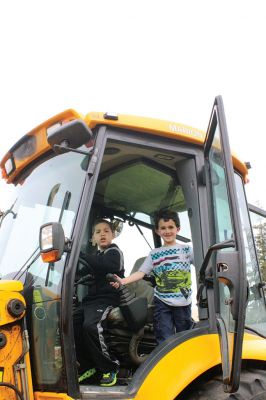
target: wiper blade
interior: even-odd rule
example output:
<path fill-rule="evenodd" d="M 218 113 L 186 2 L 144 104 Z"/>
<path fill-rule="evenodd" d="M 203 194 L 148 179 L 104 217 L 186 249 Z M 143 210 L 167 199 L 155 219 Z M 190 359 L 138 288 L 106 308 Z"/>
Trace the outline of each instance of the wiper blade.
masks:
<path fill-rule="evenodd" d="M 39 256 L 40 255 L 39 246 L 38 246 L 26 261 L 22 266 L 16 273 L 13 278 L 14 280 L 16 279 L 20 279 L 21 277 L 29 268 L 36 260 Z M 26 264 L 28 266 L 25 268 Z M 37 255 L 36 253 L 37 251 Z"/>
<path fill-rule="evenodd" d="M 63 215 L 64 211 L 68 209 L 69 204 L 71 196 L 71 192 L 67 191 L 66 190 L 63 202 L 61 209 L 59 218 L 58 222 L 61 222 Z"/>
<path fill-rule="evenodd" d="M 0 209 L 0 228 L 1 226 L 3 221 L 6 216 L 11 213 L 13 215 L 13 219 L 15 219 L 17 217 L 17 213 L 14 212 L 13 209 L 14 206 L 17 200 L 18 199 L 16 199 L 10 208 L 5 211 L 1 211 Z"/>

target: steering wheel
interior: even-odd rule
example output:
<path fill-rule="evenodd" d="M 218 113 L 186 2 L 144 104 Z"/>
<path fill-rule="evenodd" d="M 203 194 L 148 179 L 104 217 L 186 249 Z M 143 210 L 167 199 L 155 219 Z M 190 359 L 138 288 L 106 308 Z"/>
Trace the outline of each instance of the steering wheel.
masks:
<path fill-rule="evenodd" d="M 78 267 L 78 271 L 77 275 L 81 277 L 75 281 L 75 286 L 79 285 L 80 284 L 87 284 L 91 283 L 94 279 L 94 273 L 92 268 L 85 257 L 86 256 L 82 253 L 80 253 L 78 260 L 78 264 L 80 264 L 85 267 L 86 271 L 88 271 L 86 275 L 82 275 L 82 277 L 80 273 L 82 270 L 82 268 Z"/>

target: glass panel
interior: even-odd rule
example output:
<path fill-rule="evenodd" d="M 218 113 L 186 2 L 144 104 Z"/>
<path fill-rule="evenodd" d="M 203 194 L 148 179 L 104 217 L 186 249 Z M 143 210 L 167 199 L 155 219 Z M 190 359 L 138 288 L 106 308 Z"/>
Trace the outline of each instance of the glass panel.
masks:
<path fill-rule="evenodd" d="M 226 179 L 226 173 L 222 151 L 219 126 L 217 124 L 215 132 L 213 145 L 209 153 L 210 168 L 212 183 L 215 225 L 215 243 L 219 243 L 226 240 L 233 238 L 233 230 L 229 202 Z M 219 295 L 220 313 L 224 321 L 228 331 L 233 332 L 235 326 L 230 309 L 230 293 L 228 287 L 223 283 L 219 281 Z M 222 252 L 231 251 L 231 248 L 219 250 Z"/>
<path fill-rule="evenodd" d="M 6 201 L 8 209 L 12 210 L 2 222 L 0 232 L 0 271 L 1 277 L 14 276 L 22 267 L 22 271 L 32 261 L 38 251 L 39 239 L 39 229 L 42 224 L 53 221 L 58 221 L 61 214 L 61 221 L 66 237 L 70 236 L 76 212 L 80 199 L 80 195 L 85 175 L 85 170 L 83 170 L 81 164 L 84 157 L 73 153 L 68 153 L 48 160 L 39 166 L 25 179 L 20 181 L 12 191 L 8 191 L 10 195 Z M 33 264 L 30 271 L 37 279 L 36 283 L 42 285 L 46 277 L 47 269 L 47 265 L 42 263 L 38 258 Z M 57 279 L 54 275 L 55 283 Z"/>
<path fill-rule="evenodd" d="M 96 196 L 97 202 L 102 202 L 106 207 L 111 208 L 120 209 L 122 212 L 134 214 L 138 212 L 150 215 L 155 211 L 161 208 L 166 207 L 181 210 L 184 208 L 184 197 L 180 186 L 178 186 L 174 176 L 169 172 L 165 172 L 158 169 L 158 167 L 146 161 L 141 160 L 130 164 L 126 163 L 115 170 L 100 178 L 97 185 Z"/>
<path fill-rule="evenodd" d="M 215 223 L 215 227 L 216 243 L 217 243 L 233 238 L 233 231 L 230 211 L 229 206 L 229 199 L 227 189 L 225 168 L 221 146 L 219 126 L 217 124 L 216 128 L 213 147 L 211 148 L 209 157 L 210 163 L 213 194 L 214 207 Z M 229 249 L 225 249 L 222 251 L 232 251 Z"/>
<path fill-rule="evenodd" d="M 87 157 L 74 153 L 67 153 L 45 161 L 34 169 L 25 179 L 20 181 L 14 189 L 7 200 L 7 209 L 13 210 L 2 221 L 0 232 L 0 272 L 3 278 L 13 277 L 25 281 L 24 290 L 28 306 L 28 327 L 31 332 L 32 359 L 34 372 L 35 384 L 41 388 L 45 385 L 55 386 L 59 391 L 63 384 L 62 363 L 60 359 L 60 333 L 59 328 L 60 314 L 61 281 L 64 268 L 65 254 L 59 262 L 52 264 L 43 263 L 39 255 L 39 230 L 41 225 L 47 222 L 61 221 L 66 237 L 71 237 L 72 228 L 78 208 L 86 172 Z"/>
<path fill-rule="evenodd" d="M 240 205 L 241 217 L 243 228 L 247 265 L 247 276 L 249 287 L 249 295 L 246 313 L 246 320 L 245 325 L 255 330 L 266 337 L 266 312 L 265 293 L 260 286 L 261 278 L 257 256 L 262 258 L 262 264 L 263 262 L 263 252 L 265 249 L 265 243 L 263 235 L 265 234 L 265 219 L 257 215 L 255 219 L 255 213 L 251 213 L 253 216 L 253 221 L 256 221 L 253 227 L 256 242 L 256 247 L 255 249 L 254 240 L 252 229 L 250 225 L 249 217 L 244 194 L 242 181 L 240 177 L 236 175 L 236 183 Z M 257 248 L 257 255 L 256 253 L 256 248 Z"/>
<path fill-rule="evenodd" d="M 250 214 L 253 231 L 254 234 L 257 253 L 260 269 L 262 279 L 265 283 L 266 279 L 266 217 L 262 217 L 262 216 L 257 214 L 254 212 L 250 211 Z"/>

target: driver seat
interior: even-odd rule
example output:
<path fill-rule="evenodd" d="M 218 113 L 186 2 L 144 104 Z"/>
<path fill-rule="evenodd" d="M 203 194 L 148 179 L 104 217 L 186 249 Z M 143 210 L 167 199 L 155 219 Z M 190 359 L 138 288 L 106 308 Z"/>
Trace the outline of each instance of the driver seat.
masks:
<path fill-rule="evenodd" d="M 130 292 L 138 298 L 143 298 L 147 299 L 147 308 L 148 306 L 147 315 L 147 322 L 152 322 L 153 318 L 153 307 L 154 291 L 152 283 L 148 280 L 142 279 L 138 281 L 131 283 L 127 286 Z M 116 307 L 111 310 L 108 317 L 108 320 L 113 322 L 114 324 L 126 322 L 121 311 L 120 307 Z M 139 270 L 139 269 L 146 257 L 141 257 L 135 261 L 134 265 L 131 271 L 130 275 Z"/>
<path fill-rule="evenodd" d="M 123 342 L 128 340 L 128 354 L 134 365 L 139 365 L 145 361 L 151 351 L 156 345 L 156 344 L 153 334 L 153 311 L 154 307 L 153 302 L 153 294 L 154 290 L 151 282 L 143 279 L 142 280 L 132 283 L 126 286 L 126 290 L 133 296 L 132 307 L 129 311 L 129 315 L 127 315 L 127 305 L 121 305 L 111 310 L 108 316 L 108 328 L 111 338 L 110 343 L 111 347 L 114 339 L 113 345 L 115 350 L 119 353 L 119 348 L 123 353 L 122 349 L 124 344 Z M 131 274 L 139 269 L 142 264 L 145 257 L 137 259 L 132 269 Z M 119 344 L 119 340 L 115 339 L 116 336 L 120 337 L 120 346 Z M 125 339 L 125 334 L 129 338 Z"/>

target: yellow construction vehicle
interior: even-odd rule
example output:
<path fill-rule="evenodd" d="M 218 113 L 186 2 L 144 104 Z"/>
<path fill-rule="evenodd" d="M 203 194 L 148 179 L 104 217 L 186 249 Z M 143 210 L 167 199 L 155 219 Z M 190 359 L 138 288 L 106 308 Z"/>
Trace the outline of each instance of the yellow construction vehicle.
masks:
<path fill-rule="evenodd" d="M 248 168 L 230 150 L 222 99 L 219 95 L 215 100 L 206 133 L 189 126 L 167 121 L 106 113 L 92 112 L 84 116 L 72 110 L 65 111 L 43 123 L 24 136 L 7 152 L 0 164 L 6 188 L 1 195 L 1 200 L 6 203 L 0 215 L 0 400 L 53 400 L 90 399 L 181 400 L 232 399 L 259 400 L 266 399 L 266 316 L 265 287 L 260 270 L 249 210 L 266 218 L 264 211 L 248 205 L 244 187 L 247 182 Z M 137 269 L 151 248 L 162 245 L 153 227 L 154 214 L 159 209 L 170 209 L 179 213 L 183 233 L 177 239 L 193 246 L 195 271 L 195 321 L 192 329 L 177 333 L 160 345 L 156 345 L 153 333 L 153 290 L 151 276 L 127 287 L 136 303 L 143 298 L 127 319 L 120 306 L 109 313 L 106 334 L 110 348 L 120 362 L 117 385 L 103 388 L 96 383 L 79 384 L 72 311 L 79 305 L 91 286 L 80 275 L 81 266 L 87 263 L 84 253 L 94 251 L 91 235 L 93 221 L 99 217 L 107 218 L 116 225 L 117 241 L 125 256 L 127 272 Z"/>

